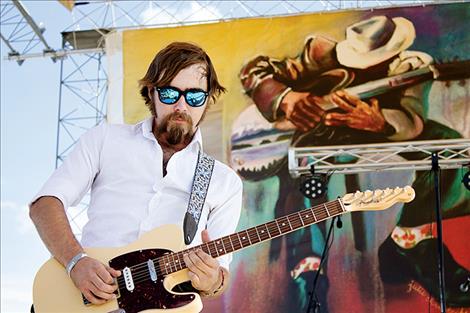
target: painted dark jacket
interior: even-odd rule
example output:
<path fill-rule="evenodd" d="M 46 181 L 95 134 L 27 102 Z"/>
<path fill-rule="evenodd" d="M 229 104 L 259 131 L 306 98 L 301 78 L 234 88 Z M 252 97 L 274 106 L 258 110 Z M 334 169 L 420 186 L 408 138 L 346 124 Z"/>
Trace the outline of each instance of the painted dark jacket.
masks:
<path fill-rule="evenodd" d="M 336 56 L 336 42 L 321 36 L 316 36 L 308 38 L 300 55 L 294 58 L 287 58 L 280 60 L 266 56 L 258 56 L 248 62 L 241 70 L 240 77 L 245 92 L 250 96 L 264 117 L 272 123 L 284 119 L 283 113 L 278 109 L 284 95 L 290 91 L 308 91 L 320 96 L 334 91 L 361 84 L 373 80 L 388 76 L 390 60 L 363 70 L 345 67 L 338 62 Z M 386 140 L 398 141 L 405 140 L 411 140 L 419 136 L 423 129 L 423 112 L 422 91 L 418 85 L 405 90 L 391 91 L 376 97 L 386 120 L 393 128 L 394 132 L 386 137 Z M 350 143 L 349 138 L 337 143 L 345 144 Z M 357 131 L 358 136 L 364 131 Z M 376 138 L 371 141 L 379 140 Z M 417 68 L 409 68 L 413 70 Z"/>

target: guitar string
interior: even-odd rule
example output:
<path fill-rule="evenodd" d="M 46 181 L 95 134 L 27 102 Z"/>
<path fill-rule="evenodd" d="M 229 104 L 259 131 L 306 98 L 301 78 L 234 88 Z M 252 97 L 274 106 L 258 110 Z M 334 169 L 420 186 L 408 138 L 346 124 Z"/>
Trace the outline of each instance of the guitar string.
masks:
<path fill-rule="evenodd" d="M 151 276 L 149 271 L 147 270 L 142 270 L 138 272 L 137 275 L 133 275 L 133 280 L 134 284 L 139 284 L 143 282 L 148 281 L 150 277 L 150 281 L 151 280 Z M 124 284 L 124 279 L 119 279 L 118 277 L 119 283 Z M 171 270 L 172 272 L 165 274 L 167 275 L 173 272 L 174 272 L 172 268 Z M 181 269 L 177 269 L 179 270 L 183 269 L 182 267 Z M 162 273 L 158 274 L 161 275 L 161 274 Z M 157 276 L 158 278 L 158 275 Z"/>
<path fill-rule="evenodd" d="M 160 272 L 160 266 L 156 268 L 157 277 L 162 275 L 163 274 L 167 275 L 171 273 L 180 270 L 184 269 L 185 267 L 178 269 L 178 266 L 182 266 L 180 262 L 177 265 L 176 261 L 172 267 L 172 261 L 171 263 L 170 256 L 176 255 L 178 260 L 180 259 L 180 255 L 182 251 L 168 255 L 163 256 L 152 260 L 153 262 L 157 261 L 158 263 L 156 264 L 162 264 L 158 261 L 161 260 L 165 257 L 167 257 L 169 262 L 166 263 L 171 265 L 170 266 L 169 268 L 171 272 L 167 272 L 169 271 L 163 267 Z M 130 267 L 131 271 L 137 274 L 133 276 L 136 284 L 138 279 L 143 275 L 140 274 L 144 274 L 145 277 L 148 272 L 148 267 L 147 262 L 138 264 L 134 266 Z M 340 208 L 339 212 L 334 212 L 329 214 L 323 211 L 323 215 L 324 216 L 319 216 L 319 218 L 315 219 L 315 222 L 319 222 L 330 217 L 331 217 L 332 213 L 333 215 L 337 215 L 343 212 L 341 207 L 335 206 L 336 209 Z M 272 231 L 277 230 L 275 229 L 280 230 L 278 225 L 277 222 L 274 226 L 272 223 L 274 222 L 273 220 L 269 226 L 270 223 L 262 224 L 265 226 L 269 233 Z M 300 212 L 296 212 L 280 218 L 275 220 L 278 220 L 283 218 L 290 219 L 287 217 L 291 217 L 295 215 L 298 217 L 301 224 L 295 226 L 295 231 L 298 227 L 303 226 L 303 224 L 299 215 Z M 245 230 L 245 231 L 250 238 L 252 237 L 253 233 L 250 234 L 250 230 L 255 232 L 259 231 L 255 227 Z M 198 249 L 201 245 L 186 250 L 184 251 L 189 251 Z M 219 239 L 221 240 L 222 242 L 224 238 L 231 240 L 230 236 L 227 236 Z M 208 245 L 210 243 L 205 243 L 206 246 L 210 251 L 212 254 L 212 251 Z M 243 242 L 240 242 L 240 246 L 237 250 L 244 247 L 242 243 Z M 254 239 L 255 243 L 257 243 L 261 241 L 256 241 L 256 235 Z M 312 210 L 317 207 L 316 205 L 316 207 L 308 209 L 306 210 Z M 265 240 L 269 238 L 272 238 L 272 236 L 270 236 L 264 239 Z M 288 230 L 283 232 L 287 232 L 293 229 L 291 228 Z M 177 270 L 173 271 L 173 266 Z M 282 230 L 279 235 L 283 234 Z M 319 208 L 324 206 L 320 205 Z M 259 234 L 255 233 L 258 236 L 259 238 Z M 251 240 L 249 240 L 250 242 L 250 246 L 251 244 Z M 164 274 L 163 271 L 167 271 Z M 333 207 L 329 209 L 334 209 Z M 316 212 L 318 213 L 322 213 L 322 212 Z M 325 217 L 324 213 L 326 213 Z M 122 277 L 121 282 L 123 279 Z"/>
<path fill-rule="evenodd" d="M 237 233 L 217 239 L 221 241 L 225 251 L 224 239 L 228 239 L 233 248 L 234 244 L 231 237 L 237 235 L 240 246 L 231 251 L 235 251 L 245 247 L 239 237 L 240 233 L 245 232 L 248 238 L 249 246 L 254 243 L 258 243 L 268 239 L 272 239 L 271 231 L 278 230 L 279 234 L 274 236 L 276 237 L 290 231 L 297 230 L 331 218 L 346 212 L 339 201 L 331 201 L 313 207 L 278 218 L 273 221 L 253 227 Z M 169 257 L 176 255 L 179 261 L 182 252 L 191 251 L 199 248 L 205 245 L 211 254 L 212 251 L 208 244 L 213 243 L 216 249 L 215 252 L 217 252 L 216 240 L 182 251 L 152 259 L 153 262 L 157 261 L 158 266 L 156 270 L 157 274 L 157 277 L 162 275 L 164 276 L 185 268 L 178 269 L 177 266 L 182 263 L 174 264 L 175 271 L 174 271 Z M 130 267 L 130 269 L 135 272 L 133 282 L 135 279 L 135 285 L 148 280 L 147 276 L 151 278 L 150 273 L 148 270 L 147 261 Z M 307 221 L 307 225 L 306 226 L 300 212 L 312 212 L 313 222 L 311 223 Z M 268 232 L 270 236 L 262 240 L 257 227 L 262 227 L 263 225 Z M 278 221 L 280 222 L 283 218 L 289 223 L 290 229 L 283 232 L 280 227 Z M 170 272 L 166 269 L 160 267 L 160 261 L 165 257 L 167 257 L 170 265 Z M 254 231 L 260 241 L 256 241 L 256 235 L 253 243 L 251 240 L 253 234 L 249 231 Z M 298 218 L 298 221 L 292 220 L 293 223 L 301 223 L 292 227 L 290 219 L 294 217 Z M 124 278 L 122 276 L 118 278 L 118 282 L 123 283 Z M 332 211 L 336 208 L 336 212 Z"/>
<path fill-rule="evenodd" d="M 215 246 L 214 242 L 220 240 L 223 246 L 224 237 L 225 238 L 231 241 L 231 236 L 236 235 L 232 234 L 204 244 L 181 251 L 174 253 L 162 256 L 155 259 L 151 259 L 152 261 L 160 263 L 159 260 L 163 260 L 163 258 L 167 257 L 169 262 L 164 262 L 171 265 L 169 267 L 171 271 L 174 266 L 176 269 L 179 263 L 172 266 L 172 262 L 169 258 L 176 255 L 178 260 L 180 260 L 179 255 L 183 252 L 187 252 L 191 251 L 196 250 L 205 245 L 210 252 L 216 251 L 218 249 L 211 249 L 208 245 L 212 242 Z M 242 232 L 246 232 L 248 236 L 251 240 L 253 233 L 259 236 L 258 232 L 257 227 L 266 226 L 271 228 L 267 229 L 270 234 L 274 230 L 279 230 L 277 224 L 272 224 L 276 221 L 272 221 L 271 222 L 247 229 L 236 234 L 238 234 Z M 148 269 L 147 261 L 145 262 L 139 263 L 128 268 L 133 272 L 135 272 L 143 268 Z M 297 213 L 292 213 L 286 216 L 275 219 L 277 221 L 284 218 L 287 220 L 291 219 L 293 216 L 297 216 L 299 218 L 300 224 L 293 227 L 296 228 L 303 226 L 303 224 L 300 220 L 299 212 L 295 212 Z M 322 220 L 331 217 L 331 213 L 330 212 L 330 216 L 327 212 L 326 215 L 319 216 L 319 220 L 317 219 L 313 222 L 318 222 Z M 329 208 L 332 209 L 340 209 L 340 212 L 333 212 L 332 214 L 337 214 L 342 213 L 342 208 L 336 204 L 335 208 Z M 283 232 L 281 230 L 280 235 L 293 229 L 288 230 Z M 263 240 L 266 240 L 273 237 L 271 235 Z M 239 249 L 244 247 L 241 242 Z M 254 243 L 259 243 L 260 241 L 254 240 Z M 160 275 L 163 273 L 159 271 L 156 273 Z M 308 210 L 312 210 L 317 207 L 306 209 Z M 317 206 L 323 208 L 323 205 Z M 314 215 L 314 220 L 317 215 Z M 205 251 L 206 253 L 209 251 Z M 267 225 L 271 224 L 273 225 Z M 252 231 L 252 233 L 249 232 Z"/>
<path fill-rule="evenodd" d="M 172 273 L 175 267 L 176 271 L 181 270 L 186 267 L 179 268 L 178 270 L 178 267 L 183 265 L 178 265 L 182 262 L 176 263 L 174 258 L 173 257 L 173 262 L 169 258 L 175 255 L 176 255 L 177 259 L 180 260 L 180 255 L 182 251 L 168 255 L 163 256 L 152 260 L 152 261 L 156 262 L 157 260 L 158 264 L 162 264 L 158 261 L 161 260 L 165 257 L 167 257 L 169 262 L 166 262 L 167 266 L 170 264 L 169 267 L 170 272 L 164 267 L 163 267 L 160 272 L 160 266 L 156 270 L 157 276 L 161 276 L 163 273 L 163 271 L 166 271 L 165 275 Z M 145 274 L 149 271 L 148 270 L 147 262 L 143 263 L 141 263 L 136 265 L 132 267 L 130 267 L 131 271 L 135 273 L 136 274 L 132 276 L 137 281 L 140 276 L 138 275 L 141 274 Z M 250 238 L 253 237 L 252 235 L 256 235 L 260 238 L 259 233 L 256 233 L 258 230 L 255 228 L 251 228 L 246 230 L 245 231 Z M 328 218 L 333 214 L 333 215 L 338 214 L 342 212 L 342 210 L 338 211 L 340 212 L 335 212 L 328 214 L 325 216 L 323 211 L 323 216 L 319 216 L 319 219 L 315 220 L 315 222 L 318 222 Z M 274 225 L 273 224 L 269 225 L 266 225 L 270 223 L 264 224 L 269 233 L 273 232 L 275 229 L 279 230 L 279 228 L 278 224 Z M 303 225 L 298 214 L 294 213 L 287 216 L 286 217 L 293 215 L 297 215 L 299 217 L 299 221 L 297 221 L 297 224 L 300 220 L 301 224 L 294 226 L 295 229 Z M 197 246 L 186 250 L 184 251 L 189 251 L 198 249 L 201 246 Z M 224 238 L 231 240 L 230 235 L 226 237 L 220 238 L 222 242 Z M 240 247 L 237 246 L 238 249 L 242 248 L 244 247 L 242 242 L 240 242 Z M 291 230 L 293 229 L 291 228 L 286 231 L 281 231 L 280 234 L 282 234 Z M 257 236 L 254 236 L 253 241 L 255 241 L 254 243 L 257 243 L 261 241 L 256 241 L 256 237 Z M 211 249 L 206 242 L 206 246 L 210 251 L 212 253 Z M 256 234 L 250 233 L 250 230 L 256 232 L 254 233 Z M 272 238 L 272 236 L 270 236 L 264 239 L 265 240 L 269 238 Z M 282 217 L 278 219 L 282 219 L 284 217 Z M 335 208 L 338 209 L 338 207 Z M 285 219 L 288 220 L 288 218 Z M 174 265 L 171 264 L 173 264 L 174 261 Z M 233 246 L 233 241 L 232 244 Z M 143 271 L 140 270 L 142 269 Z"/>
<path fill-rule="evenodd" d="M 271 235 L 264 239 L 257 241 L 257 239 L 261 239 L 259 234 L 257 228 L 264 226 L 270 234 L 275 231 L 280 231 L 279 235 L 286 233 L 290 231 L 299 229 L 304 226 L 303 219 L 300 215 L 300 211 L 278 218 L 273 221 L 253 227 L 237 233 L 246 232 L 249 237 L 249 245 L 258 243 L 273 237 Z M 164 262 L 169 265 L 170 272 L 164 267 L 157 266 L 155 270 L 158 277 L 164 275 L 165 276 L 172 273 L 187 268 L 185 266 L 178 270 L 180 262 L 176 263 L 174 257 L 176 254 L 176 258 L 179 262 L 181 252 L 187 252 L 201 248 L 205 245 L 212 256 L 212 251 L 208 243 L 213 243 L 218 240 L 222 241 L 222 244 L 225 250 L 223 239 L 226 238 L 231 241 L 234 234 L 232 234 L 207 243 L 178 252 L 158 257 L 154 259 L 149 259 L 160 265 L 164 258 L 167 257 L 169 262 Z M 314 222 L 306 226 L 308 226 L 322 221 L 345 212 L 338 201 L 334 201 L 318 205 L 302 211 L 312 211 Z M 143 262 L 130 267 L 131 272 L 136 273 L 132 276 L 134 284 L 138 284 L 148 280 L 148 278 L 151 278 L 148 268 L 147 262 Z M 282 218 L 289 222 L 289 229 L 282 232 L 278 223 Z M 295 216 L 298 218 L 298 221 L 291 221 L 299 223 L 292 227 L 290 219 Z M 120 275 L 117 279 L 119 283 L 124 283 L 124 277 Z M 328 209 L 321 212 L 314 212 L 314 210 L 324 209 L 326 205 Z M 232 251 L 238 250 L 244 247 L 242 242 L 239 239 L 240 247 Z M 339 212 L 333 212 L 334 209 L 339 209 Z M 172 263 L 170 257 L 174 258 Z M 250 239 L 254 239 L 253 243 Z M 174 267 L 176 270 L 172 271 Z M 254 238 L 251 237 L 255 234 Z"/>

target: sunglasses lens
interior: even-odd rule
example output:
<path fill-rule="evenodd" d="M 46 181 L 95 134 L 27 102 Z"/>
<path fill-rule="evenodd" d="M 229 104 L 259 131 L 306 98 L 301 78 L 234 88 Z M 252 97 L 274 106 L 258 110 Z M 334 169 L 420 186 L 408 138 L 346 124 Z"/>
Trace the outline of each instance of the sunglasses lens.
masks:
<path fill-rule="evenodd" d="M 203 105 L 206 99 L 206 93 L 202 91 L 189 91 L 191 92 L 187 92 L 185 99 L 189 105 L 194 107 L 198 107 Z"/>
<path fill-rule="evenodd" d="M 173 104 L 177 102 L 180 96 L 180 94 L 177 90 L 169 88 L 160 88 L 158 94 L 159 94 L 159 98 L 162 103 L 169 104 Z"/>

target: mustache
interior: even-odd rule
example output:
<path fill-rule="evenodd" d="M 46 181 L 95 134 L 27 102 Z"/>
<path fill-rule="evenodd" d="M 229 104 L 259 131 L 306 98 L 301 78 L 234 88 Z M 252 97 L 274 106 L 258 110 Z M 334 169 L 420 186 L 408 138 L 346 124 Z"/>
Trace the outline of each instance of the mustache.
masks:
<path fill-rule="evenodd" d="M 181 119 L 189 123 L 189 122 L 193 122 L 192 121 L 191 117 L 187 114 L 183 112 L 173 112 L 175 113 L 171 113 L 168 117 L 168 120 L 174 120 Z"/>

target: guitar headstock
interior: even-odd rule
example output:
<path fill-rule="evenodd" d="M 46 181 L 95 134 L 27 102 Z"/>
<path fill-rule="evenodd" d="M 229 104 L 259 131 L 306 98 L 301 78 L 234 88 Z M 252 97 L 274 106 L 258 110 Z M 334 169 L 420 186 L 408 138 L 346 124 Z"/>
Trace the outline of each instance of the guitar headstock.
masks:
<path fill-rule="evenodd" d="M 439 80 L 447 81 L 448 80 L 462 80 L 470 78 L 470 60 L 466 60 L 462 61 L 454 61 L 446 63 L 435 63 L 430 65 L 429 68 L 433 73 L 434 79 Z"/>
<path fill-rule="evenodd" d="M 399 202 L 409 202 L 413 200 L 415 196 L 415 192 L 413 188 L 409 186 L 404 187 L 397 187 L 393 189 L 389 188 L 383 190 L 379 189 L 373 191 L 367 190 L 363 192 L 358 191 L 354 193 L 350 193 L 345 195 L 340 199 L 347 211 L 361 211 L 384 210 Z"/>

